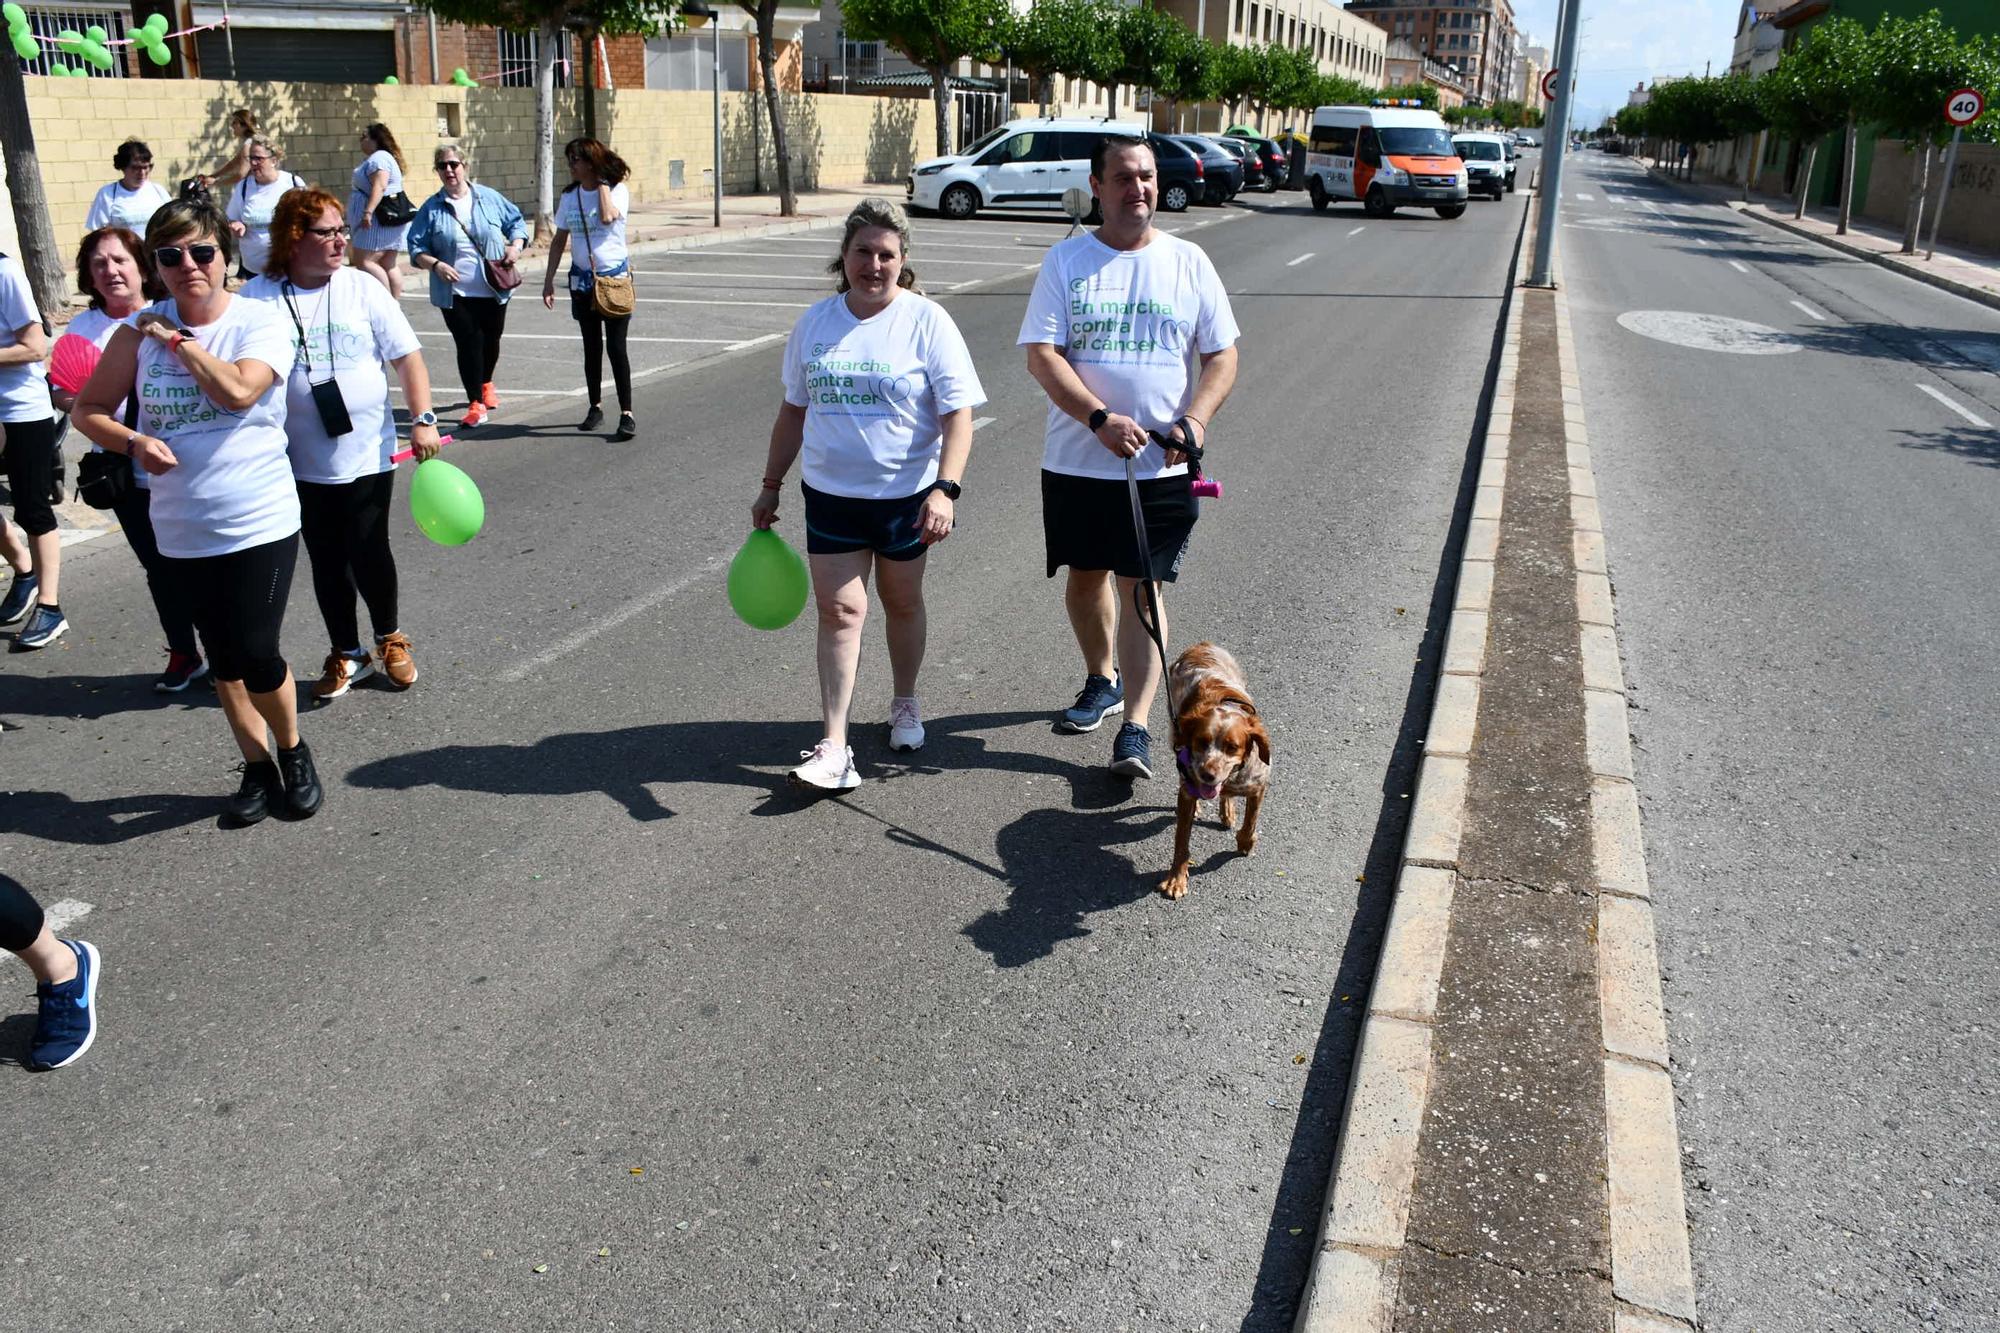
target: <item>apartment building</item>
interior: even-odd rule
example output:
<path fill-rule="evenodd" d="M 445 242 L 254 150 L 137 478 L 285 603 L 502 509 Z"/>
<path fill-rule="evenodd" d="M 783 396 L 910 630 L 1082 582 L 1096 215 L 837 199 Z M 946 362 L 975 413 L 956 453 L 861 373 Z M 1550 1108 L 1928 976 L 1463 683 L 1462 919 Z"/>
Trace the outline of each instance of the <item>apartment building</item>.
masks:
<path fill-rule="evenodd" d="M 1322 74 L 1344 76 L 1372 89 L 1386 86 L 1387 35 L 1379 28 L 1346 12 L 1336 0 L 1158 0 L 1156 7 L 1206 39 L 1219 45 L 1242 46 L 1276 45 L 1311 51 Z M 1223 129 L 1227 109 L 1211 104 L 1185 110 L 1182 127 L 1190 131 Z"/>
<path fill-rule="evenodd" d="M 1466 70 L 1468 103 L 1485 106 L 1514 96 L 1519 37 L 1510 0 L 1347 0 L 1346 9 L 1381 29 L 1390 37 L 1407 39 L 1421 54 Z"/>

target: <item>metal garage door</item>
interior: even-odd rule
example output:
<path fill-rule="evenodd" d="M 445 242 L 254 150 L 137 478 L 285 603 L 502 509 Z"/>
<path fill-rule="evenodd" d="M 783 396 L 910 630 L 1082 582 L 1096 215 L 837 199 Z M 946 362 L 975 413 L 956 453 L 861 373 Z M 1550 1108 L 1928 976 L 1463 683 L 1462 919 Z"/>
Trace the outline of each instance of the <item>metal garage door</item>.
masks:
<path fill-rule="evenodd" d="M 221 30 L 204 31 L 195 36 L 201 71 L 204 78 L 373 84 L 397 71 L 394 30 L 285 29 L 240 27 L 232 29 L 235 69 L 232 75 L 228 40 Z"/>

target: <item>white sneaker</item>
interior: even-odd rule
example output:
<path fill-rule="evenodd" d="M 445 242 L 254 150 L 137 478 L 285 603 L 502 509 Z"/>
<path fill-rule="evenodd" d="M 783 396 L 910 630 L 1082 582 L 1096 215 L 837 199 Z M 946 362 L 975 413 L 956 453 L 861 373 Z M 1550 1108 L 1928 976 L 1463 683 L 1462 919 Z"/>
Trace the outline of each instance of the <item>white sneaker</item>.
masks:
<path fill-rule="evenodd" d="M 836 745 L 829 739 L 823 739 L 812 750 L 800 752 L 803 763 L 790 772 L 791 779 L 799 784 L 823 790 L 836 791 L 852 790 L 860 785 L 860 778 L 854 766 L 852 747 Z"/>
<path fill-rule="evenodd" d="M 889 748 L 893 751 L 911 752 L 921 749 L 925 741 L 925 732 L 921 720 L 919 698 L 913 697 L 893 697 L 890 708 Z"/>

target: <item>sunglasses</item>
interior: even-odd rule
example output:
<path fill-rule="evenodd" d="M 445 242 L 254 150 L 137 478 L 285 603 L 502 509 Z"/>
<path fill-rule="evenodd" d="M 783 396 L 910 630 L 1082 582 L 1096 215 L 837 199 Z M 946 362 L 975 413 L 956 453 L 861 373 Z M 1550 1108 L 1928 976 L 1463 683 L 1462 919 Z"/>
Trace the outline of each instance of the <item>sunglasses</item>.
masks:
<path fill-rule="evenodd" d="M 257 165 L 276 160 L 268 155 L 251 155 L 246 159 L 250 164 Z"/>
<path fill-rule="evenodd" d="M 310 227 L 305 229 L 307 233 L 323 240 L 330 240 L 337 237 L 344 239 L 351 237 L 352 233 L 352 228 L 344 224 L 330 227 Z"/>
<path fill-rule="evenodd" d="M 463 161 L 446 161 L 437 163 L 436 168 L 439 172 L 459 169 L 463 167 Z"/>
<path fill-rule="evenodd" d="M 212 243 L 197 243 L 185 246 L 160 246 L 155 249 L 154 256 L 157 266 L 162 270 L 179 269 L 182 265 L 184 256 L 192 256 L 198 267 L 205 267 L 214 262 L 221 252 L 219 245 Z"/>

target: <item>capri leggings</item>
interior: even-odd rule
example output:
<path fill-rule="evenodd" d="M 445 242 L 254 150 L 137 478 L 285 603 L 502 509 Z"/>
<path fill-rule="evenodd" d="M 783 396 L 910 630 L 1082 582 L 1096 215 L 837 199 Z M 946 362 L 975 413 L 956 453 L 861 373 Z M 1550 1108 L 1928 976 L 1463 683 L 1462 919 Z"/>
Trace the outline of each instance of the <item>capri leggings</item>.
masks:
<path fill-rule="evenodd" d="M 16 521 L 29 536 L 39 536 L 55 531 L 57 522 L 52 503 L 52 492 L 55 482 L 57 419 L 51 417 L 41 420 L 4 422 L 6 474 L 13 501 Z"/>
<path fill-rule="evenodd" d="M 184 603 L 177 583 L 166 573 L 150 519 L 150 490 L 133 485 L 127 488 L 114 503 L 113 510 L 130 547 L 145 571 L 149 589 L 169 649 L 184 656 L 199 656 L 193 619 Z"/>
<path fill-rule="evenodd" d="M 266 694 L 284 685 L 288 669 L 279 647 L 280 631 L 297 559 L 297 533 L 271 542 L 222 555 L 187 559 L 163 556 L 163 564 L 182 595 L 209 653 L 214 679 L 225 682 L 242 682 L 251 693 Z"/>
<path fill-rule="evenodd" d="M 453 293 L 453 304 L 442 310 L 443 319 L 454 340 L 457 368 L 468 402 L 479 399 L 484 384 L 493 381 L 506 317 L 506 305 L 494 297 L 474 297 Z"/>
<path fill-rule="evenodd" d="M 361 647 L 355 604 L 357 591 L 367 607 L 377 637 L 398 630 L 398 576 L 390 546 L 389 517 L 395 474 L 393 470 L 343 483 L 325 484 L 298 482 L 303 537 L 311 566 L 315 595 L 334 650 L 351 652 Z"/>
<path fill-rule="evenodd" d="M 595 406 L 601 404 L 602 360 L 607 342 L 620 412 L 632 411 L 632 381 L 627 345 L 630 316 L 608 320 L 598 312 L 591 293 L 571 291 L 572 314 L 579 326 L 583 338 L 585 379 L 590 405 Z"/>
<path fill-rule="evenodd" d="M 44 925 L 43 909 L 21 884 L 10 876 L 0 872 L 0 949 L 18 953 L 30 947 L 39 935 Z"/>

